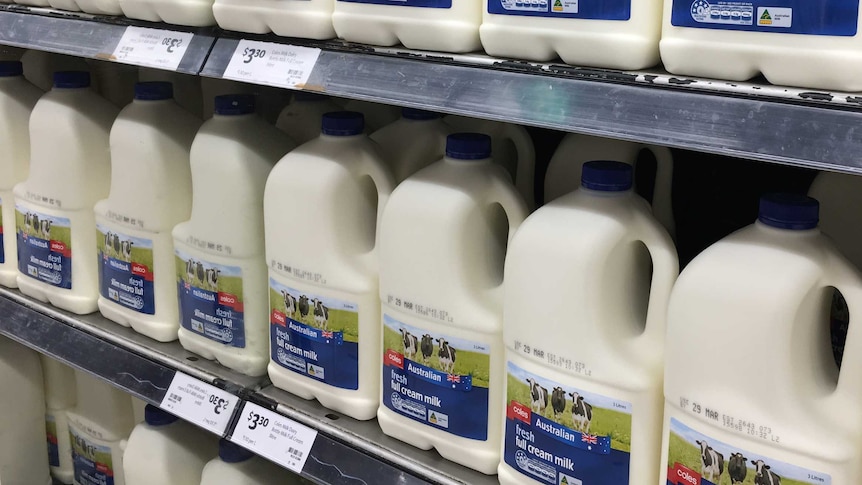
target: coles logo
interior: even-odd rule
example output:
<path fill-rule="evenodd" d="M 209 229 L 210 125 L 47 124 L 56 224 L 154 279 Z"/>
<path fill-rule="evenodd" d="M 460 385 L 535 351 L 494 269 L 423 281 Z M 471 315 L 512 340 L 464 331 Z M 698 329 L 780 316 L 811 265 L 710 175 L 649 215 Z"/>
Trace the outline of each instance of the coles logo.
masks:
<path fill-rule="evenodd" d="M 676 463 L 674 467 L 668 471 L 668 475 L 671 481 L 674 485 L 701 485 L 701 475 L 698 473 L 681 464 Z"/>
<path fill-rule="evenodd" d="M 531 409 L 518 402 L 513 400 L 507 410 L 507 419 L 517 419 L 525 423 L 530 424 L 531 420 Z"/>
<path fill-rule="evenodd" d="M 68 246 L 64 243 L 60 241 L 54 240 L 50 240 L 50 251 L 55 253 L 59 253 L 65 257 L 71 257 L 71 252 Z"/>
<path fill-rule="evenodd" d="M 137 263 L 132 263 L 131 270 L 132 274 L 137 275 L 142 277 L 148 281 L 152 281 L 153 277 L 152 273 L 150 272 L 148 267 L 145 265 Z"/>
<path fill-rule="evenodd" d="M 236 311 L 241 312 L 243 311 L 243 303 L 239 302 L 237 296 L 229 293 L 218 292 L 218 304 L 229 307 Z"/>
<path fill-rule="evenodd" d="M 390 349 L 385 352 L 384 358 L 384 365 L 397 367 L 403 370 L 404 360 L 403 356 L 399 353 Z"/>
<path fill-rule="evenodd" d="M 286 315 L 283 313 L 276 310 L 272 310 L 271 322 L 281 326 L 286 326 Z"/>

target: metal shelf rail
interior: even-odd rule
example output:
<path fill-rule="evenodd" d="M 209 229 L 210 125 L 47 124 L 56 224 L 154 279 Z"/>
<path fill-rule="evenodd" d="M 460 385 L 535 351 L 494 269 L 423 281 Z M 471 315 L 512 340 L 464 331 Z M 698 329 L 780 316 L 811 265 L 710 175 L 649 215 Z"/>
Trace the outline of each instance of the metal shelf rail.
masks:
<path fill-rule="evenodd" d="M 158 405 L 212 432 L 235 441 L 289 469 L 321 484 L 416 485 L 428 483 L 444 485 L 489 485 L 497 483 L 496 479 L 446 461 L 435 452 L 419 450 L 383 435 L 375 421 L 360 422 L 325 409 L 316 402 L 304 400 L 272 387 L 267 379 L 244 376 L 186 351 L 176 342 L 159 343 L 105 319 L 98 314 L 80 316 L 67 313 L 8 289 L 0 289 L 0 334 L 74 367 L 92 374 L 151 404 Z M 257 428 L 250 418 L 252 409 L 269 421 L 268 437 L 276 437 L 275 421 L 281 419 L 282 428 L 307 429 L 306 457 L 293 463 L 278 459 L 279 445 L 294 442 L 258 443 L 252 446 L 239 438 L 252 427 Z M 206 425 L 205 419 L 214 417 L 213 408 L 219 403 L 205 400 L 195 414 L 182 414 L 171 408 L 172 396 L 180 382 L 182 376 L 182 384 L 204 391 L 212 386 L 218 397 L 232 400 L 223 427 Z"/>

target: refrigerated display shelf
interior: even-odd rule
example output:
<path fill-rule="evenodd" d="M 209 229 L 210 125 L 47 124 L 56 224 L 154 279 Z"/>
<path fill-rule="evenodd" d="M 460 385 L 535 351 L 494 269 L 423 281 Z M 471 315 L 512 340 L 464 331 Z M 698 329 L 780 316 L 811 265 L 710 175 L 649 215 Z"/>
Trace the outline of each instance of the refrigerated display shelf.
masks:
<path fill-rule="evenodd" d="M 360 422 L 328 410 L 315 401 L 307 401 L 272 387 L 266 377 L 255 378 L 239 374 L 184 350 L 177 342 L 160 343 L 107 320 L 97 313 L 83 316 L 71 314 L 23 295 L 18 291 L 0 288 L 0 334 L 71 366 L 94 375 L 151 404 L 162 405 L 176 375 L 181 373 L 237 396 L 238 403 L 223 437 L 235 435 L 236 427 L 247 424 L 243 412 L 245 403 L 254 403 L 318 432 L 301 472 L 303 476 L 322 484 L 415 485 L 428 483 L 443 485 L 489 485 L 497 483 L 496 479 L 446 461 L 435 452 L 419 450 L 383 435 L 375 421 Z"/>

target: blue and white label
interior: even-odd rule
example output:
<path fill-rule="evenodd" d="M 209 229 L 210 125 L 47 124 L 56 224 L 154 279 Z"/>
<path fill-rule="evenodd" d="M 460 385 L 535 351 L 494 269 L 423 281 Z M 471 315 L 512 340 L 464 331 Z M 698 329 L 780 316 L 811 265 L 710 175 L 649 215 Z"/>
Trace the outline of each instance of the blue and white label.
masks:
<path fill-rule="evenodd" d="M 432 427 L 444 430 L 454 435 L 477 440 L 487 440 L 488 408 L 490 369 L 490 345 L 454 337 L 406 324 L 384 314 L 383 384 L 382 397 L 384 405 L 395 412 Z"/>
<path fill-rule="evenodd" d="M 129 236 L 111 229 L 101 224 L 97 224 L 97 248 L 99 264 L 99 286 L 101 296 L 117 304 L 140 313 L 151 315 L 155 313 L 153 258 L 153 240 Z"/>
<path fill-rule="evenodd" d="M 49 466 L 54 467 L 59 467 L 60 465 L 58 437 L 56 417 L 49 413 L 46 416 L 46 436 L 49 461 Z"/>
<path fill-rule="evenodd" d="M 859 13 L 859 0 L 759 0 L 749 1 L 727 0 L 673 0 L 671 21 L 674 26 L 698 28 L 834 36 L 855 36 L 857 32 L 857 25 Z"/>
<path fill-rule="evenodd" d="M 629 483 L 629 478 L 632 420 L 632 407 L 630 403 L 561 384 L 526 371 L 513 363 L 507 362 L 507 398 L 504 461 L 515 470 L 539 482 L 551 484 L 623 485 Z"/>
<path fill-rule="evenodd" d="M 244 348 L 246 343 L 244 319 L 242 268 L 217 264 L 202 260 L 195 259 L 182 251 L 176 249 L 177 285 L 180 321 L 182 328 L 217 342 L 237 348 Z"/>
<path fill-rule="evenodd" d="M 573 18 L 589 20 L 615 20 L 622 21 L 629 20 L 631 16 L 631 0 L 488 0 L 488 13 L 493 14 L 558 18 Z"/>
<path fill-rule="evenodd" d="M 448 9 L 452 7 L 452 0 L 337 0 L 341 2 L 359 3 L 394 6 L 407 7 L 434 8 Z"/>
<path fill-rule="evenodd" d="M 79 485 L 114 485 L 113 457 L 111 448 L 95 442 L 86 435 L 70 428 L 69 432 L 71 441 L 74 476 L 74 484 Z"/>
<path fill-rule="evenodd" d="M 359 317 L 357 304 L 302 291 L 286 286 L 270 278 L 270 297 L 271 360 L 282 367 L 335 387 L 353 390 L 358 389 L 358 347 Z"/>
<path fill-rule="evenodd" d="M 72 265 L 71 224 L 68 218 L 56 217 L 32 210 L 20 204 L 16 204 L 16 231 L 18 254 L 18 266 L 20 273 L 52 286 L 67 289 L 72 289 Z"/>

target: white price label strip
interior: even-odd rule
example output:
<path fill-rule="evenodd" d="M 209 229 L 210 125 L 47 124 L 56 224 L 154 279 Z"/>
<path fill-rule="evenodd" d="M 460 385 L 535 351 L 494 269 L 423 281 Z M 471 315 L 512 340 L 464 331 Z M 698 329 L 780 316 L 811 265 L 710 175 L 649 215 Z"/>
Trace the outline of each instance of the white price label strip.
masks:
<path fill-rule="evenodd" d="M 227 392 L 182 373 L 177 372 L 160 406 L 163 409 L 177 416 L 219 435 L 224 435 L 239 398 Z"/>
<path fill-rule="evenodd" d="M 223 75 L 227 79 L 281 87 L 293 88 L 300 87 L 307 82 L 321 52 L 321 49 L 255 41 L 241 40 L 238 45 Z"/>
<path fill-rule="evenodd" d="M 157 68 L 168 70 L 176 70 L 195 34 L 190 33 L 129 26 L 126 30 L 113 54 L 117 62 Z"/>
<path fill-rule="evenodd" d="M 317 435 L 317 431 L 250 402 L 246 402 L 239 420 L 231 437 L 231 441 L 252 451 L 296 473 L 301 473 Z"/>

